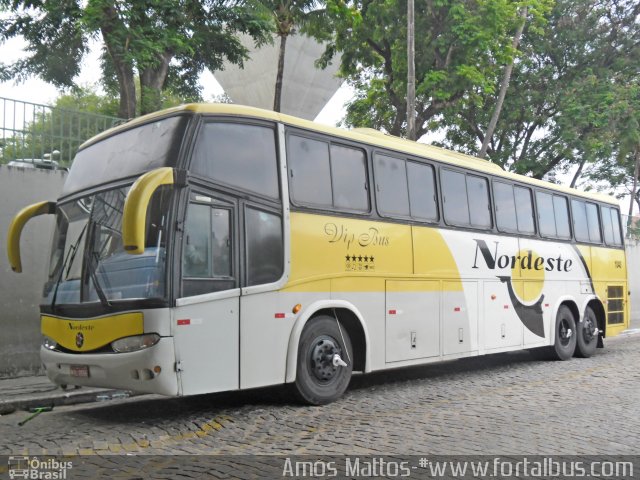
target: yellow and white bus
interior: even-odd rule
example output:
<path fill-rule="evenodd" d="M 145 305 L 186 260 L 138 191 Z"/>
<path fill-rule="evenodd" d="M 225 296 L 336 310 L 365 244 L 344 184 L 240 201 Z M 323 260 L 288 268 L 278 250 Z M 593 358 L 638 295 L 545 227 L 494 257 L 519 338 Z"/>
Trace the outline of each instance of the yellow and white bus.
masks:
<path fill-rule="evenodd" d="M 618 205 L 610 197 L 582 192 L 506 172 L 487 161 L 363 129 L 347 131 L 267 111 L 235 105 L 193 105 L 174 108 L 131 121 L 89 140 L 79 150 L 58 201 L 32 204 L 15 215 L 8 234 L 8 255 L 14 271 L 21 271 L 19 239 L 24 223 L 36 215 L 53 214 L 56 218 L 49 273 L 41 304 L 42 362 L 54 383 L 118 388 L 175 396 L 244 389 L 289 383 L 302 400 L 315 405 L 333 401 L 346 391 L 353 370 L 367 372 L 526 348 L 561 360 L 592 355 L 604 337 L 614 335 L 628 326 L 629 314 L 625 256 Z"/>

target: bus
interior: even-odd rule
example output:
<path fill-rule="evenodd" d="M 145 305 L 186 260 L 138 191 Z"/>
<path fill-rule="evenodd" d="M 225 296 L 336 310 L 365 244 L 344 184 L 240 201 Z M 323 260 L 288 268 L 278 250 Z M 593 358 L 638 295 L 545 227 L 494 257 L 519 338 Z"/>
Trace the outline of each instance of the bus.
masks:
<path fill-rule="evenodd" d="M 27 220 L 42 213 L 56 216 L 49 271 L 41 302 L 42 360 L 49 378 L 56 384 L 94 386 L 178 396 L 288 384 L 302 401 L 317 405 L 332 402 L 344 394 L 353 372 L 369 372 L 523 349 L 544 357 L 565 360 L 593 355 L 605 337 L 619 333 L 629 325 L 627 273 L 619 207 L 611 197 L 584 192 L 510 173 L 487 161 L 365 129 L 342 130 L 266 110 L 227 104 L 189 104 L 138 118 L 92 138 L 80 147 L 59 198 L 26 207 L 14 216 L 8 235 L 8 255 L 13 271 L 21 272 L 20 235 Z"/>

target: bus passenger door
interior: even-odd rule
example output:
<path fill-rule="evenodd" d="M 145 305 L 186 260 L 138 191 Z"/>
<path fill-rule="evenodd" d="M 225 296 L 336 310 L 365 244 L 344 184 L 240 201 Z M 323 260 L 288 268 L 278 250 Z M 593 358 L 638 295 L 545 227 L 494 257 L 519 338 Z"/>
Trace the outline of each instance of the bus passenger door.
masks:
<path fill-rule="evenodd" d="M 181 272 L 180 292 L 173 318 L 177 362 L 176 367 L 180 381 L 182 395 L 187 395 L 239 389 L 239 300 L 240 292 L 238 278 L 237 206 L 233 199 L 214 198 L 206 195 L 192 193 L 186 212 L 186 218 L 183 229 L 181 254 L 176 253 L 181 259 L 179 268 Z"/>

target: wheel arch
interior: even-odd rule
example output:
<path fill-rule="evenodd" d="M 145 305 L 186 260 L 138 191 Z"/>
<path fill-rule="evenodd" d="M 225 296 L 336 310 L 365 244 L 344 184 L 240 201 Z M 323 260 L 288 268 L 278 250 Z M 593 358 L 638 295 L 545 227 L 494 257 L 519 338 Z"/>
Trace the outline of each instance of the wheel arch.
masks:
<path fill-rule="evenodd" d="M 297 371 L 297 361 L 300 336 L 305 325 L 315 317 L 319 315 L 336 316 L 349 335 L 352 345 L 354 357 L 354 369 L 367 373 L 371 370 L 369 334 L 361 313 L 354 305 L 349 302 L 341 300 L 323 300 L 311 304 L 302 312 L 294 324 L 289 339 L 286 362 L 285 383 L 295 382 Z"/>

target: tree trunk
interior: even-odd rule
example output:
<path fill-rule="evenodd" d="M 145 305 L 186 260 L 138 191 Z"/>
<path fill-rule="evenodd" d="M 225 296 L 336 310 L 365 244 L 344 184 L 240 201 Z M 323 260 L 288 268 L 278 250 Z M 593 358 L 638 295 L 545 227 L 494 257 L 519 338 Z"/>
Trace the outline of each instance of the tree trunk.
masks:
<path fill-rule="evenodd" d="M 570 184 L 570 188 L 575 188 L 577 181 L 581 175 L 584 166 L 586 162 L 586 158 L 583 158 L 579 165 L 579 167 L 574 176 Z"/>
<path fill-rule="evenodd" d="M 119 85 L 119 92 L 120 98 L 118 114 L 119 117 L 125 119 L 130 119 L 136 117 L 136 101 L 135 84 L 133 68 L 129 65 L 124 64 L 115 67 Z"/>
<path fill-rule="evenodd" d="M 168 73 L 169 64 L 172 57 L 171 53 L 167 52 L 159 59 L 159 65 L 152 67 L 148 67 L 142 70 L 140 74 L 141 97 L 140 108 L 142 115 L 154 112 L 162 108 L 162 91 L 165 84 Z"/>
<path fill-rule="evenodd" d="M 407 27 L 407 53 L 408 59 L 407 96 L 407 139 L 416 141 L 415 87 L 415 45 L 414 22 L 414 0 L 408 0 Z"/>
<path fill-rule="evenodd" d="M 517 51 L 524 28 L 528 10 L 526 6 L 522 10 L 520 15 L 521 20 L 513 40 L 512 46 L 514 51 L 514 57 L 506 67 L 504 73 L 501 83 L 499 94 L 487 131 L 485 135 L 481 149 L 478 155 L 481 159 L 485 157 L 488 149 L 489 144 L 494 133 L 501 111 L 509 84 L 515 60 L 515 52 Z"/>
<path fill-rule="evenodd" d="M 281 100 L 283 81 L 285 58 L 287 35 L 281 33 L 280 38 L 279 56 L 274 98 L 274 104 L 273 109 L 276 113 L 281 111 Z"/>
<path fill-rule="evenodd" d="M 630 223 L 633 213 L 633 202 L 636 197 L 637 187 L 637 183 L 640 172 L 640 145 L 637 145 L 635 151 L 635 162 L 633 182 L 632 193 L 631 191 L 629 210 L 629 221 Z"/>

